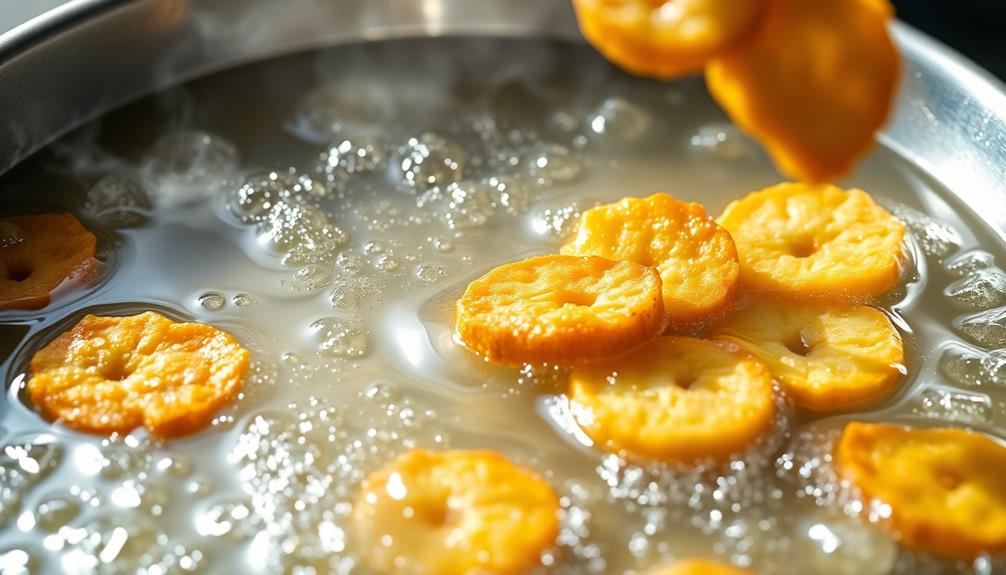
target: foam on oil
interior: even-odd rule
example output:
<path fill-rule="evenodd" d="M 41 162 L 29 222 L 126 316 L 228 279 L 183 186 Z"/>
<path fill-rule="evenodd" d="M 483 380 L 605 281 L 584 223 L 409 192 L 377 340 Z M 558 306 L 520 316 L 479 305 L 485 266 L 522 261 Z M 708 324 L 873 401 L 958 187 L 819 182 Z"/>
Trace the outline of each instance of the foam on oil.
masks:
<path fill-rule="evenodd" d="M 723 466 L 671 467 L 643 464 L 597 451 L 576 425 L 562 392 L 565 370 L 548 366 L 511 370 L 487 364 L 459 346 L 453 336 L 452 305 L 468 281 L 501 263 L 557 249 L 583 209 L 604 202 L 661 191 L 702 203 L 715 215 L 731 200 L 780 179 L 762 152 L 726 121 L 697 81 L 662 84 L 625 77 L 580 45 L 524 40 L 434 39 L 350 45 L 268 61 L 216 75 L 126 107 L 65 139 L 0 179 L 2 210 L 69 209 L 100 235 L 103 278 L 87 286 L 66 286 L 47 310 L 0 315 L 0 342 L 9 388 L 0 410 L 0 573 L 365 573 L 346 524 L 356 487 L 367 473 L 410 447 L 494 448 L 545 475 L 561 494 L 563 526 L 556 550 L 544 555 L 542 573 L 634 573 L 677 557 L 711 554 L 770 574 L 991 573 L 1006 569 L 1000 557 L 959 565 L 904 551 L 872 524 L 888 512 L 835 481 L 828 450 L 841 423 L 852 418 L 966 425 L 1003 437 L 1006 390 L 1006 285 L 1002 245 L 964 208 L 892 152 L 878 148 L 844 185 L 863 187 L 906 221 L 912 233 L 904 284 L 882 302 L 904 332 L 909 358 L 902 392 L 868 413 L 818 418 L 782 409 L 774 432 Z M 161 443 L 138 431 L 125 437 L 93 438 L 44 421 L 20 397 L 30 354 L 85 313 L 127 313 L 150 309 L 228 329 L 254 352 L 254 368 L 241 398 L 198 435 Z M 17 242 L 17 230 L 0 229 L 0 242 Z"/>

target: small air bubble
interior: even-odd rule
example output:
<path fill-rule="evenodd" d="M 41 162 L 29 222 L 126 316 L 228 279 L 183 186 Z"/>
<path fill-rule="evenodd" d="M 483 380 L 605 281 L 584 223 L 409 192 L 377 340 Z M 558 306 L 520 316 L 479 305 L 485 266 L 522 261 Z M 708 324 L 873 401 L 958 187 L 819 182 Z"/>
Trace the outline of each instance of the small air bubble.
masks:
<path fill-rule="evenodd" d="M 225 298 L 222 294 L 215 292 L 208 292 L 199 296 L 197 300 L 200 306 L 209 311 L 217 311 L 223 308 L 226 302 Z"/>
<path fill-rule="evenodd" d="M 250 295 L 246 293 L 238 293 L 231 299 L 235 306 L 240 307 L 246 307 L 255 304 L 256 300 Z"/>

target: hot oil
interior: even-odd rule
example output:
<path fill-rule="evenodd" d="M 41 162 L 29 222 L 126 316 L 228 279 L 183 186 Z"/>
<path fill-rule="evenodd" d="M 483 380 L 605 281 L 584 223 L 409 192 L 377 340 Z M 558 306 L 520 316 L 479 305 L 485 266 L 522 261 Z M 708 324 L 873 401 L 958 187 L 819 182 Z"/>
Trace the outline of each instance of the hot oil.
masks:
<path fill-rule="evenodd" d="M 364 475 L 409 448 L 493 448 L 545 475 L 563 497 L 563 528 L 557 549 L 544 557 L 543 573 L 633 573 L 682 556 L 713 555 L 772 574 L 992 573 L 1006 567 L 987 558 L 955 565 L 903 550 L 869 522 L 885 515 L 836 483 L 828 465 L 828 447 L 843 422 L 853 419 L 968 425 L 1002 437 L 1006 370 L 1006 336 L 994 310 L 1006 304 L 1006 283 L 996 265 L 1006 260 L 999 240 L 922 173 L 886 149 L 879 147 L 843 185 L 865 188 L 911 225 L 905 282 L 881 302 L 903 330 L 908 357 L 903 388 L 890 402 L 863 413 L 819 417 L 782 408 L 776 431 L 724 466 L 669 468 L 602 454 L 575 425 L 562 392 L 565 370 L 550 366 L 512 370 L 488 364 L 460 347 L 453 335 L 453 303 L 468 282 L 501 263 L 558 249 L 582 210 L 599 203 L 661 191 L 703 203 L 714 216 L 732 199 L 781 180 L 764 154 L 727 122 L 697 81 L 662 84 L 626 77 L 581 45 L 526 40 L 436 39 L 351 45 L 270 60 L 218 74 L 128 106 L 62 140 L 3 179 L 3 210 L 67 209 L 99 234 L 105 278 L 89 286 L 70 286 L 43 312 L 6 312 L 2 317 L 8 388 L 0 422 L 0 569 L 8 572 L 66 573 L 365 573 L 347 525 L 355 490 Z M 141 431 L 113 439 L 88 436 L 43 421 L 20 395 L 30 354 L 87 312 L 128 314 L 144 309 L 217 325 L 238 337 L 254 354 L 254 369 L 241 399 L 218 415 L 210 429 L 186 438 L 160 443 Z"/>

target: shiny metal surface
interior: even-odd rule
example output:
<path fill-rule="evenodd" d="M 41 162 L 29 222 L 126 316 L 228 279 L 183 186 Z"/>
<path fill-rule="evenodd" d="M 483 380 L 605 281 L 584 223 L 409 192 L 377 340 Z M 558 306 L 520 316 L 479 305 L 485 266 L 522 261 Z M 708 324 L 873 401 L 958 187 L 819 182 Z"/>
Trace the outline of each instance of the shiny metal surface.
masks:
<path fill-rule="evenodd" d="M 71 0 L 61 9 L 0 36 L 0 174 L 62 133 L 129 100 L 190 78 L 239 63 L 281 53 L 353 40 L 422 35 L 482 34 L 574 38 L 579 36 L 568 0 L 149 0 Z M 1006 241 L 1006 91 L 1001 83 L 952 51 L 902 24 L 894 29 L 905 58 L 905 70 L 894 118 L 881 138 L 884 143 L 915 162 L 972 208 Z"/>

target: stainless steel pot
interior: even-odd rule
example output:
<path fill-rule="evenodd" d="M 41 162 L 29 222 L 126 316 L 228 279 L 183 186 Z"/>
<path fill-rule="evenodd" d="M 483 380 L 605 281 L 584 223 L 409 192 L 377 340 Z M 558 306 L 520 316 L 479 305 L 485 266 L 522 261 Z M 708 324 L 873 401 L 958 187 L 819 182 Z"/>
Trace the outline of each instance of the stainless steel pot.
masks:
<path fill-rule="evenodd" d="M 473 34 L 575 38 L 578 34 L 569 0 L 126 0 L 72 0 L 0 36 L 0 174 L 70 129 L 125 102 L 182 81 L 242 62 L 294 51 L 354 40 L 392 37 Z M 897 24 L 894 31 L 906 62 L 895 116 L 881 137 L 883 142 L 924 169 L 976 212 L 1006 242 L 1006 91 L 1001 83 L 953 51 L 905 25 Z"/>

